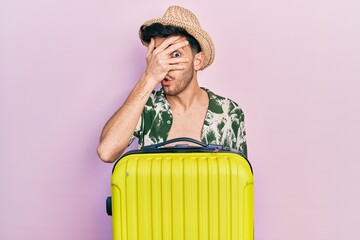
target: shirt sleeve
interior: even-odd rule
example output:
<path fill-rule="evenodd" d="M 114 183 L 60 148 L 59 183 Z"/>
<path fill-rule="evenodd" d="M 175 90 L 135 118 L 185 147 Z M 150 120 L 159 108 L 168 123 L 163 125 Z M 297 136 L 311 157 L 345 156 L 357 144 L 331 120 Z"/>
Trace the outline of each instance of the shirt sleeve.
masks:
<path fill-rule="evenodd" d="M 247 157 L 247 142 L 246 138 L 245 121 L 245 117 L 243 112 L 239 107 L 240 112 L 239 119 L 239 123 L 237 135 L 236 148 L 240 151 Z"/>

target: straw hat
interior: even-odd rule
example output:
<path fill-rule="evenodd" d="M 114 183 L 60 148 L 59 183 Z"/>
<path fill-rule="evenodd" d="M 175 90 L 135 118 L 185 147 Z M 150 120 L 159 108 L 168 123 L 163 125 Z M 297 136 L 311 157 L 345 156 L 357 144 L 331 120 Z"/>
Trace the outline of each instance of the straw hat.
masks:
<path fill-rule="evenodd" d="M 202 29 L 198 20 L 196 16 L 189 10 L 179 6 L 170 6 L 167 10 L 162 18 L 155 18 L 147 21 L 142 25 L 148 26 L 154 23 L 160 23 L 164 25 L 169 25 L 183 28 L 199 42 L 201 49 L 204 53 L 205 57 L 205 60 L 201 70 L 209 66 L 213 61 L 215 57 L 215 49 L 214 44 L 212 40 L 206 31 Z M 148 43 L 142 41 L 142 43 L 147 47 Z"/>

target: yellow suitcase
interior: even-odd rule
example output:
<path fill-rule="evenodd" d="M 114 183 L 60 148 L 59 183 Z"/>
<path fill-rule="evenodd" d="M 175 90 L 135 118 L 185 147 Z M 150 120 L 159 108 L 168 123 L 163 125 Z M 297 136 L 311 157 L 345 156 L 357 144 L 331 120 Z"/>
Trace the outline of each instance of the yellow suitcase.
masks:
<path fill-rule="evenodd" d="M 114 165 L 111 182 L 111 192 L 112 196 L 107 199 L 107 213 L 112 216 L 113 240 L 208 240 L 250 240 L 254 239 L 253 175 L 250 163 L 240 152 L 217 145 L 206 145 L 193 139 L 179 138 L 155 145 L 145 147 L 140 150 L 131 151 L 122 156 Z M 173 143 L 178 141 L 187 141 L 199 144 L 199 147 L 184 145 L 176 145 L 172 147 L 163 147 L 164 145 Z"/>

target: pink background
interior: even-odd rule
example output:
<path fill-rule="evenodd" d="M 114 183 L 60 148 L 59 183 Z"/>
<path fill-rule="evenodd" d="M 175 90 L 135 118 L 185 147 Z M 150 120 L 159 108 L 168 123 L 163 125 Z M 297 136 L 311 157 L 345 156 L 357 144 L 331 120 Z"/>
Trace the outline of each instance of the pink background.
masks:
<path fill-rule="evenodd" d="M 0 147 L 0 239 L 74 240 L 111 239 L 111 218 L 105 214 L 105 198 L 109 195 L 112 165 L 100 162 L 95 151 L 102 126 L 123 101 L 143 71 L 145 64 L 144 55 L 146 50 L 138 39 L 138 28 L 145 20 L 162 15 L 170 4 L 177 3 L 193 10 L 216 44 L 216 59 L 212 66 L 199 74 L 201 84 L 238 102 L 245 111 L 250 160 L 255 172 L 255 238 L 259 240 L 348 239 L 360 239 L 359 217 L 360 213 L 360 159 L 359 155 L 360 119 L 360 2 L 356 0 L 311 0 L 205 1 L 111 1 L 9 0 L 0 2 Z"/>

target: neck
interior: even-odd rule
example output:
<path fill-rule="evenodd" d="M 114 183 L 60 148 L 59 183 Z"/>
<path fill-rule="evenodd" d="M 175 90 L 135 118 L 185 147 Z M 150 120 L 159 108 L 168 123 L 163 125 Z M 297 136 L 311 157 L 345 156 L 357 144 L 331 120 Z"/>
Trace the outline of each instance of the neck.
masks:
<path fill-rule="evenodd" d="M 208 104 L 208 96 L 205 90 L 201 89 L 197 81 L 198 80 L 193 79 L 192 83 L 182 92 L 179 94 L 175 96 L 168 96 L 167 94 L 166 98 L 170 105 L 172 109 L 176 109 L 185 111 L 191 107 L 194 106 L 204 105 Z"/>

